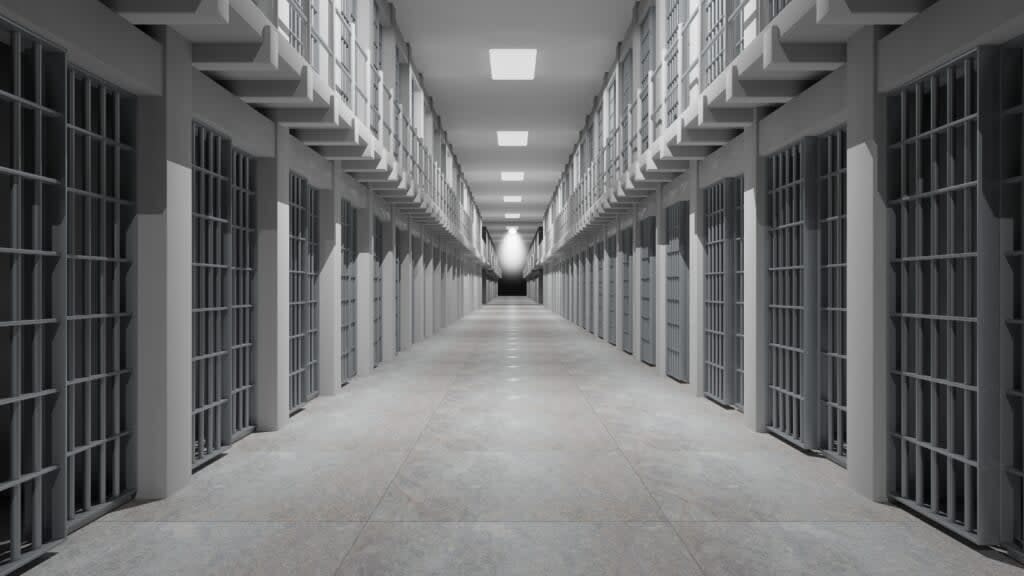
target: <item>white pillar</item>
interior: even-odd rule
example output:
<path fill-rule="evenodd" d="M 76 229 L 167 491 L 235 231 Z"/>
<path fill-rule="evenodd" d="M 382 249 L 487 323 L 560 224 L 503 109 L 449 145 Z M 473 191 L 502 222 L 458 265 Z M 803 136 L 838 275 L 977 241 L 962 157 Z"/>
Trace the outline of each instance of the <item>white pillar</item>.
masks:
<path fill-rule="evenodd" d="M 704 383 L 704 261 L 705 250 L 704 197 L 700 188 L 700 164 L 692 170 L 688 184 L 690 190 L 689 237 L 690 266 L 689 270 L 690 318 L 689 349 L 690 359 L 689 382 L 693 388 L 693 393 L 703 397 Z"/>
<path fill-rule="evenodd" d="M 372 193 L 366 193 L 366 206 L 357 209 L 356 216 L 357 223 L 356 288 L 356 329 L 358 341 L 357 348 L 357 374 L 368 375 L 374 368 L 375 343 L 374 310 L 374 283 L 375 265 L 373 241 L 374 231 L 374 207 L 375 199 Z"/>
<path fill-rule="evenodd" d="M 847 248 L 848 308 L 847 312 L 848 450 L 847 464 L 849 481 L 854 490 L 870 498 L 882 501 L 887 497 L 887 452 L 888 430 L 887 289 L 888 267 L 887 255 L 888 215 L 885 199 L 885 154 L 883 105 L 877 90 L 876 58 L 880 29 L 866 28 L 857 33 L 848 43 L 847 85 L 848 89 L 847 154 L 848 211 L 847 216 Z"/>
<path fill-rule="evenodd" d="M 413 294 L 414 272 L 412 223 L 408 223 L 407 232 L 403 238 L 404 244 L 402 251 L 402 257 L 399 264 L 401 268 L 400 297 L 400 330 L 399 341 L 403 350 L 407 350 L 411 348 L 413 341 Z"/>
<path fill-rule="evenodd" d="M 135 333 L 138 359 L 135 367 L 137 420 L 145 424 L 135 431 L 135 456 L 137 464 L 137 489 L 139 499 L 165 498 L 185 486 L 191 477 L 192 431 L 191 361 L 192 339 L 192 184 L 191 155 L 192 131 L 191 47 L 175 31 L 165 28 L 156 28 L 153 35 L 161 42 L 164 55 L 164 95 L 139 98 L 140 133 L 147 135 L 139 139 L 138 154 L 140 173 L 146 175 L 146 183 L 138 190 L 137 213 L 134 225 L 136 300 Z"/>
<path fill-rule="evenodd" d="M 425 245 L 422 226 L 416 228 L 416 234 L 413 240 L 417 254 L 413 261 L 413 283 L 412 290 L 413 312 L 413 339 L 414 343 L 422 342 L 425 337 L 426 306 L 425 261 Z"/>
<path fill-rule="evenodd" d="M 319 363 L 320 392 L 324 395 L 332 395 L 338 393 L 342 381 L 340 352 L 341 332 L 341 253 L 340 246 L 341 232 L 340 209 L 340 193 L 333 187 L 320 191 L 319 202 L 319 248 L 320 256 L 318 285 L 319 291 Z M 336 172 L 332 169 L 332 180 Z"/>
<path fill-rule="evenodd" d="M 642 252 L 641 247 L 641 232 L 640 227 L 639 208 L 635 204 L 633 214 L 633 230 L 632 234 L 633 244 L 632 248 L 633 254 L 631 270 L 631 284 L 632 344 L 633 356 L 637 361 L 641 361 L 642 355 L 642 320 L 641 315 L 642 303 L 641 270 L 642 266 L 641 259 Z"/>
<path fill-rule="evenodd" d="M 430 338 L 435 333 L 434 326 L 434 314 L 436 306 L 436 301 L 434 296 L 435 288 L 435 272 L 434 245 L 434 239 L 425 236 L 424 251 L 424 329 L 423 335 L 424 339 Z"/>
<path fill-rule="evenodd" d="M 667 284 L 666 264 L 667 252 L 667 224 L 664 206 L 664 185 L 656 192 L 656 256 L 654 276 L 655 324 L 655 336 L 654 340 L 656 368 L 659 375 L 666 376 L 667 372 L 666 359 L 667 355 L 666 340 L 667 326 L 666 322 L 667 308 L 666 288 Z"/>
<path fill-rule="evenodd" d="M 744 304 L 743 318 L 744 336 L 743 364 L 744 368 L 744 420 L 748 427 L 759 432 L 766 432 L 768 411 L 767 387 L 765 383 L 767 375 L 767 353 L 768 325 L 766 311 L 768 307 L 768 199 L 764 188 L 766 181 L 759 146 L 759 122 L 747 128 L 747 137 L 751 139 L 742 191 L 744 202 L 743 226 L 744 292 L 742 296 Z M 762 115 L 758 114 L 754 117 L 759 121 Z"/>

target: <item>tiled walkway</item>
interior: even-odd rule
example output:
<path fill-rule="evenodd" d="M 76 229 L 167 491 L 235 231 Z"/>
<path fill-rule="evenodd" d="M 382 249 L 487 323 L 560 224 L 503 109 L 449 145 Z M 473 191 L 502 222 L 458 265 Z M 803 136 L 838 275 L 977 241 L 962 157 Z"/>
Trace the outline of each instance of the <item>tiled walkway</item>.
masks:
<path fill-rule="evenodd" d="M 251 435 L 197 475 L 185 490 L 165 501 L 131 505 L 75 533 L 30 574 L 119 575 L 265 574 L 432 575 L 823 575 L 857 574 L 948 575 L 1024 574 L 994 554 L 975 551 L 896 508 L 871 503 L 846 489 L 842 470 L 827 460 L 805 456 L 771 437 L 749 431 L 738 416 L 697 397 L 689 385 L 675 383 L 538 306 L 508 299 L 495 302 L 345 388 L 341 395 L 315 400 L 281 432 Z"/>

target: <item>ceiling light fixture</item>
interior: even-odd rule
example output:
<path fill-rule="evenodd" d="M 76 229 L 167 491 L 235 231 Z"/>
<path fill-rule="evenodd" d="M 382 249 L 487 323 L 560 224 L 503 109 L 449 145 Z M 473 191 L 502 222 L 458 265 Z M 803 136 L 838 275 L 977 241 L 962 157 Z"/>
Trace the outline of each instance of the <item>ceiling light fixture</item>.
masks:
<path fill-rule="evenodd" d="M 529 133 L 528 131 L 497 131 L 497 135 L 498 145 L 501 147 L 525 147 L 528 145 Z"/>
<path fill-rule="evenodd" d="M 505 219 L 510 220 L 516 220 L 520 219 L 521 214 L 517 213 L 505 213 Z"/>
<path fill-rule="evenodd" d="M 511 171 L 509 172 L 501 172 L 501 180 L 505 182 L 519 182 L 524 181 L 525 177 L 525 173 L 520 171 Z"/>
<path fill-rule="evenodd" d="M 522 201 L 522 196 L 504 196 L 503 198 L 503 202 L 506 203 L 521 203 Z"/>
<path fill-rule="evenodd" d="M 537 49 L 489 49 L 492 80 L 533 80 L 535 76 Z"/>

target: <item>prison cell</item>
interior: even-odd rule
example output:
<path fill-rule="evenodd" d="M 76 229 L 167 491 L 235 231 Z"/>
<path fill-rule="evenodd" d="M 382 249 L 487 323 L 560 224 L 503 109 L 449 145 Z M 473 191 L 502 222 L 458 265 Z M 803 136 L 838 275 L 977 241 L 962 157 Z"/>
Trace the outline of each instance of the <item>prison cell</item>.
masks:
<path fill-rule="evenodd" d="M 374 324 L 374 367 L 378 366 L 383 358 L 382 332 L 383 326 L 383 292 L 383 259 L 384 255 L 383 238 L 383 222 L 378 218 L 373 219 L 373 238 L 374 272 L 373 282 L 374 290 L 373 312 Z"/>
<path fill-rule="evenodd" d="M 356 259 L 358 238 L 356 232 L 356 210 L 346 199 L 339 203 L 339 220 L 341 224 L 340 249 L 341 263 L 340 291 L 341 303 L 340 356 L 341 382 L 347 382 L 356 375 L 357 363 L 357 343 L 356 320 L 357 311 L 356 298 Z"/>
<path fill-rule="evenodd" d="M 666 264 L 666 375 L 680 381 L 689 381 L 689 269 L 688 232 L 689 202 L 679 202 L 667 208 L 666 213 L 667 233 Z"/>
<path fill-rule="evenodd" d="M 726 0 L 703 0 L 703 5 L 701 10 L 704 20 L 703 29 L 704 33 L 702 53 L 702 88 L 705 87 L 719 76 L 724 70 L 727 63 L 727 11 Z"/>
<path fill-rule="evenodd" d="M 1007 471 L 1008 486 L 1004 508 L 1008 516 L 1007 525 L 1011 528 L 999 538 L 1019 559 L 1024 553 L 1024 404 L 1024 331 L 1024 231 L 1024 204 L 1021 187 L 1024 182 L 1024 137 L 1021 130 L 1024 125 L 1024 59 L 1020 48 L 1004 48 L 1001 52 L 1001 75 L 1003 79 L 1000 92 L 1000 177 L 1002 189 L 1000 195 L 1000 216 L 1006 224 L 1006 234 L 1001 240 L 1001 285 L 1009 288 L 1008 295 L 1002 302 L 1001 316 L 1007 328 L 1002 332 L 1001 350 L 1007 351 L 1001 359 L 1002 380 L 1005 384 L 1005 400 L 1003 407 L 1007 429 L 1012 431 L 1008 445 L 1008 457 L 1004 465 Z"/>
<path fill-rule="evenodd" d="M 724 406 L 733 406 L 742 403 L 742 384 L 738 373 L 742 355 L 737 318 L 741 313 L 737 305 L 737 268 L 742 265 L 742 253 L 737 248 L 737 231 L 742 225 L 738 220 L 737 198 L 742 194 L 738 179 L 729 178 L 719 181 L 704 189 L 705 264 L 704 275 L 704 396 Z"/>
<path fill-rule="evenodd" d="M 804 449 L 818 448 L 817 425 L 819 405 L 817 390 L 818 382 L 816 367 L 818 356 L 813 347 L 817 332 L 817 313 L 807 311 L 808 304 L 816 306 L 816 268 L 807 269 L 817 263 L 817 197 L 813 189 L 815 182 L 805 174 L 805 167 L 815 167 L 813 141 L 808 139 L 770 156 L 767 163 L 768 183 L 768 373 L 768 431 Z M 813 225 L 808 226 L 808 214 Z"/>
<path fill-rule="evenodd" d="M 622 230 L 621 236 L 622 240 L 621 252 L 623 257 L 622 270 L 623 285 L 622 304 L 623 308 L 622 313 L 623 318 L 622 335 L 624 352 L 633 354 L 633 312 L 632 289 L 633 227 Z"/>
<path fill-rule="evenodd" d="M 65 61 L 63 52 L 0 20 L 0 119 L 7 133 L 0 141 L 0 239 L 0 364 L 5 372 L 0 379 L 0 534 L 0 572 L 12 571 L 37 558 L 66 533 L 67 520 L 75 515 L 66 502 L 66 491 L 72 487 L 63 468 L 70 428 L 66 430 L 65 377 L 66 338 L 65 303 L 67 295 L 65 249 L 65 87 Z M 110 285 L 91 278 L 97 285 L 79 287 L 97 294 Z"/>
<path fill-rule="evenodd" d="M 978 267 L 990 264 L 993 257 L 984 241 L 996 226 L 984 226 L 993 196 L 986 189 L 979 194 L 981 160 L 979 94 L 999 89 L 987 69 L 984 90 L 979 90 L 979 52 L 973 52 L 889 96 L 889 130 L 892 297 L 891 304 L 892 340 L 890 398 L 893 420 L 891 492 L 896 500 L 977 544 L 998 541 L 992 526 L 998 524 L 1000 490 L 991 490 L 1000 475 L 991 459 L 1000 424 L 989 408 L 1003 394 L 997 381 L 984 381 L 978 376 L 990 367 L 979 359 L 979 351 L 996 349 L 992 318 L 983 318 L 978 295 L 983 283 Z M 1003 150 L 1004 158 L 1020 153 Z"/>
<path fill-rule="evenodd" d="M 596 335 L 600 338 L 604 338 L 604 319 L 603 315 L 604 311 L 604 269 L 605 263 L 603 242 L 598 242 L 594 247 L 592 251 L 595 257 L 595 279 L 597 286 L 597 304 Z"/>
<path fill-rule="evenodd" d="M 825 411 L 823 452 L 827 456 L 843 466 L 846 458 L 846 293 L 847 289 L 846 266 L 846 129 L 839 129 L 818 138 L 818 168 L 816 175 L 818 180 L 820 237 L 819 260 L 819 355 L 820 380 Z"/>
<path fill-rule="evenodd" d="M 616 276 L 617 244 L 615 236 L 611 236 L 605 242 L 609 281 L 608 286 L 608 309 L 607 340 L 610 344 L 615 345 L 617 337 L 616 330 L 616 309 L 617 305 Z"/>
<path fill-rule="evenodd" d="M 291 172 L 289 193 L 290 207 L 290 219 L 289 324 L 289 356 L 290 360 L 289 381 L 289 411 L 294 414 L 319 394 L 319 291 L 318 280 L 319 258 L 318 240 L 319 236 L 319 191 L 312 187 L 304 177 Z"/>
<path fill-rule="evenodd" d="M 67 443 L 68 519 L 72 530 L 118 506 L 130 497 L 135 484 L 129 473 L 131 367 L 128 353 L 132 310 L 129 277 L 132 265 L 129 249 L 129 229 L 135 214 L 134 98 L 73 68 L 68 74 L 67 191 L 67 390 Z"/>
<path fill-rule="evenodd" d="M 228 386 L 232 382 L 231 357 L 232 342 L 231 328 L 232 266 L 231 225 L 231 145 L 228 139 L 198 123 L 193 123 L 192 176 L 192 234 L 193 238 L 192 291 L 192 460 L 194 470 L 224 451 L 230 439 L 230 420 L 227 408 L 230 398 Z"/>
<path fill-rule="evenodd" d="M 640 223 L 641 260 L 640 264 L 641 330 L 641 360 L 650 365 L 655 365 L 655 348 L 656 340 L 655 336 L 656 316 L 655 300 L 656 242 L 656 220 L 653 216 L 645 219 Z"/>

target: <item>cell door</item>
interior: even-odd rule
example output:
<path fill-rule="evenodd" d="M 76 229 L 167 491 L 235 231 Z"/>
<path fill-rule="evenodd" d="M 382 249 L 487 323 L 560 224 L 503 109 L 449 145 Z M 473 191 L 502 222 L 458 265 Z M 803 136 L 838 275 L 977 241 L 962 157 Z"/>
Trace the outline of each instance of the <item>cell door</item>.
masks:
<path fill-rule="evenodd" d="M 623 262 L 622 269 L 623 285 L 622 306 L 623 324 L 622 328 L 623 336 L 623 350 L 628 353 L 633 354 L 633 299 L 632 288 L 633 236 L 633 228 L 631 227 L 622 231 L 622 248 Z"/>
<path fill-rule="evenodd" d="M 689 339 L 688 335 L 689 323 L 689 270 L 688 243 L 689 237 L 688 222 L 689 202 L 679 202 L 666 209 L 667 236 L 666 259 L 666 372 L 669 377 L 682 381 L 689 381 Z"/>
<path fill-rule="evenodd" d="M 75 530 L 131 498 L 135 486 L 130 453 L 132 420 L 131 326 L 133 319 L 130 275 L 133 267 L 130 229 L 135 215 L 135 103 L 133 97 L 74 68 L 68 72 L 67 95 L 66 298 L 67 376 L 65 395 L 67 443 L 66 460 L 68 529 Z M 49 196 L 57 189 L 35 184 L 26 176 L 21 181 L 33 197 L 19 199 L 25 212 L 11 211 L 15 219 L 39 209 L 40 215 L 13 223 L 12 236 L 41 241 L 50 211 L 58 206 Z M 58 118 L 47 119 L 45 111 L 23 103 L 21 128 L 27 135 L 41 129 L 59 129 Z M 22 363 L 23 376 L 44 376 L 50 368 L 58 377 L 61 364 L 39 349 L 36 361 L 55 363 L 36 374 L 43 365 Z M 38 151 L 22 151 L 23 171 L 36 174 L 44 160 Z M 23 520 L 37 507 L 33 497 L 44 497 L 45 489 L 36 485 L 31 494 L 22 492 Z M 42 153 L 59 159 L 59 137 L 39 135 Z M 46 274 L 29 266 L 14 270 L 22 274 L 28 290 Z M 34 423 L 35 432 L 42 433 L 42 413 L 23 410 L 23 424 Z M 23 472 L 35 468 L 24 463 L 39 463 L 32 449 L 22 449 Z M 29 60 L 20 65 L 35 68 L 33 76 L 44 72 L 48 63 Z M 21 264 L 31 263 L 34 245 L 28 244 Z M 30 303 L 38 297 L 21 292 L 22 304 Z M 20 345 L 30 350 L 37 346 L 24 339 Z M 43 527 L 33 517 L 25 525 Z M 46 402 L 35 405 L 41 409 L 54 397 L 44 396 Z M 36 266 L 44 265 L 46 258 L 35 258 Z M 42 377 L 34 389 L 44 391 Z M 43 48 L 23 46 L 31 53 Z M 54 90 L 57 84 L 42 88 Z"/>
<path fill-rule="evenodd" d="M 231 351 L 232 347 L 231 320 L 232 275 L 231 270 L 231 145 L 227 139 L 199 124 L 193 124 L 192 185 L 193 234 L 192 295 L 192 460 L 194 468 L 201 466 L 224 451 L 229 443 L 229 416 L 226 408 L 230 397 L 228 387 L 232 380 Z"/>
<path fill-rule="evenodd" d="M 589 247 L 586 251 L 585 269 L 587 277 L 585 299 L 585 315 L 587 319 L 587 329 L 591 334 L 595 334 L 596 324 L 594 300 L 596 277 L 596 272 L 594 256 L 594 250 Z"/>
<path fill-rule="evenodd" d="M 289 320 L 290 326 L 289 349 L 290 364 L 289 377 L 289 408 L 293 415 L 319 394 L 319 292 L 318 285 L 319 249 L 318 190 L 311 187 L 306 179 L 293 172 L 290 177 L 290 227 Z"/>
<path fill-rule="evenodd" d="M 735 282 L 734 187 L 730 178 L 718 182 L 703 190 L 704 202 L 705 253 L 704 260 L 704 396 L 727 407 L 736 402 L 735 367 L 736 352 L 734 331 L 735 297 Z"/>
<path fill-rule="evenodd" d="M 807 266 L 817 264 L 815 229 L 806 227 L 807 214 L 817 215 L 817 196 L 805 190 L 804 162 L 814 160 L 806 158 L 809 147 L 800 142 L 768 158 L 768 239 L 769 243 L 768 272 L 768 431 L 804 449 L 817 448 L 818 412 L 816 354 L 807 352 L 807 343 L 816 333 L 817 315 L 807 311 L 808 303 L 816 304 L 816 286 L 814 269 L 808 273 Z"/>
<path fill-rule="evenodd" d="M 341 374 L 343 382 L 347 382 L 356 376 L 357 368 L 357 350 L 358 342 L 356 325 L 357 319 L 357 245 L 358 239 L 356 210 L 349 202 L 342 200 L 340 204 L 342 225 L 341 244 L 340 250 L 342 259 L 341 274 Z"/>
<path fill-rule="evenodd" d="M 889 96 L 890 169 L 905 177 L 891 181 L 889 209 L 893 232 L 889 237 L 893 289 L 890 304 L 892 331 L 889 399 L 893 421 L 891 493 L 895 500 L 976 544 L 1007 542 L 1019 549 L 1021 507 L 1019 450 L 1004 462 L 1005 447 L 1018 449 L 1021 441 L 1019 308 L 995 305 L 1009 292 L 996 286 L 996 278 L 985 276 L 985 270 L 1002 270 L 1004 282 L 1016 282 L 1017 293 L 1007 300 L 1019 302 L 1020 274 L 1020 241 L 999 229 L 1020 231 L 1020 107 L 1021 75 L 1019 58 L 1002 79 L 992 69 L 991 51 L 973 52 Z M 986 150 L 1001 156 L 1006 221 L 995 219 L 1001 212 L 987 183 L 993 159 L 983 157 Z M 1002 99 L 1003 117 L 993 120 L 990 110 L 978 105 L 988 92 Z M 1012 344 L 999 372 L 999 336 L 1005 330 L 1010 334 L 1004 344 Z M 1005 141 L 992 141 L 993 132 L 1000 129 Z M 1000 236 L 1010 242 L 1000 247 Z"/>
<path fill-rule="evenodd" d="M 735 192 L 733 196 L 733 224 L 732 228 L 734 257 L 733 262 L 734 275 L 733 279 L 734 287 L 733 295 L 734 301 L 734 351 L 733 355 L 734 365 L 733 406 L 742 410 L 745 396 L 744 371 L 744 240 L 743 234 L 745 205 L 744 200 L 744 187 L 742 178 L 736 178 L 734 182 Z"/>
<path fill-rule="evenodd" d="M 402 274 L 402 268 L 401 264 L 407 248 L 407 233 L 395 227 L 396 244 L 394 252 L 395 256 L 395 293 L 394 297 L 395 319 L 395 349 L 396 353 L 401 351 L 401 298 Z"/>
<path fill-rule="evenodd" d="M 595 270 L 595 277 L 597 289 L 597 304 L 596 333 L 599 338 L 604 338 L 604 269 L 605 263 L 603 242 L 599 242 L 593 249 L 596 263 Z"/>
<path fill-rule="evenodd" d="M 616 333 L 616 309 L 617 305 L 616 300 L 617 296 L 616 287 L 616 270 L 617 248 L 616 236 L 612 236 L 606 240 L 607 261 L 609 282 L 608 287 L 608 310 L 607 339 L 610 344 L 615 345 L 617 336 Z"/>
<path fill-rule="evenodd" d="M 382 332 L 383 326 L 383 311 L 382 307 L 383 301 L 383 260 L 384 256 L 383 245 L 383 222 L 378 218 L 374 218 L 373 242 L 374 264 L 374 368 L 382 362 L 383 356 Z"/>
<path fill-rule="evenodd" d="M 846 265 L 846 130 L 840 129 L 820 138 L 817 157 L 819 166 L 816 175 L 818 180 L 820 236 L 819 263 L 819 366 L 822 395 L 825 411 L 823 426 L 824 438 L 823 450 L 825 455 L 840 464 L 845 465 L 847 450 L 846 329 L 847 284 Z"/>
<path fill-rule="evenodd" d="M 640 286 L 641 308 L 641 361 L 653 366 L 656 362 L 655 355 L 656 300 L 655 287 L 656 255 L 656 226 L 654 217 L 649 217 L 641 222 L 641 267 Z"/>
<path fill-rule="evenodd" d="M 256 375 L 255 371 L 256 237 L 255 206 L 255 175 L 253 158 L 236 149 L 232 153 L 231 207 L 230 216 L 232 256 L 231 263 L 231 330 L 232 342 L 230 358 L 231 367 L 230 394 L 230 439 L 232 443 L 254 430 L 255 424 L 253 409 L 254 391 Z"/>

